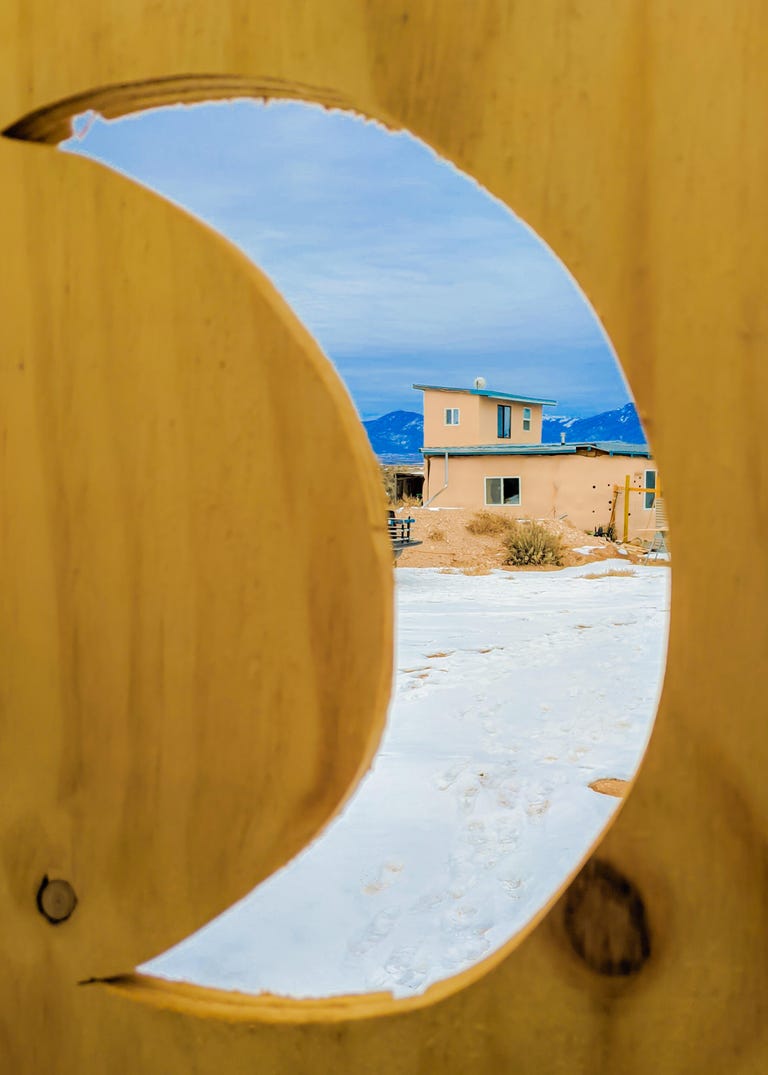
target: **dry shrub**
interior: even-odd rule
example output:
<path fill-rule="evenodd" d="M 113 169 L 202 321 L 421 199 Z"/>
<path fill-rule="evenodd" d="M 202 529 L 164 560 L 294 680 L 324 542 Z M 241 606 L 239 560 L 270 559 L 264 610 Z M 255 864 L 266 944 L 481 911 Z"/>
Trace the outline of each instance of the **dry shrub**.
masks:
<path fill-rule="evenodd" d="M 402 507 L 422 507 L 422 499 L 419 497 L 406 494 L 397 500 L 397 506 Z"/>
<path fill-rule="evenodd" d="M 560 566 L 564 555 L 564 549 L 559 535 L 552 533 L 539 522 L 524 523 L 512 523 L 504 539 L 506 550 L 505 562 L 517 566 Z"/>
<path fill-rule="evenodd" d="M 380 465 L 380 474 L 386 497 L 389 504 L 394 505 L 396 497 L 397 482 L 396 477 L 396 469 L 390 466 Z"/>
<path fill-rule="evenodd" d="M 609 577 L 634 577 L 637 573 L 631 569 L 626 570 L 618 569 L 609 569 L 608 571 L 600 572 L 594 572 L 585 574 L 579 577 L 594 580 Z"/>
<path fill-rule="evenodd" d="M 516 525 L 515 521 L 499 513 L 488 511 L 480 511 L 473 516 L 466 525 L 466 530 L 475 535 L 497 535 L 504 534 Z"/>
<path fill-rule="evenodd" d="M 437 542 L 446 542 L 446 532 L 442 529 L 438 527 L 434 527 L 428 532 L 427 537 L 430 540 Z"/>

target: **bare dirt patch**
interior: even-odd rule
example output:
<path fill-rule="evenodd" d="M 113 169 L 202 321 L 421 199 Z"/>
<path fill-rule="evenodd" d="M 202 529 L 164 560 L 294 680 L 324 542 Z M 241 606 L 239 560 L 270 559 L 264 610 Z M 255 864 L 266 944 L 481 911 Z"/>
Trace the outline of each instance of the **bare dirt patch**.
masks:
<path fill-rule="evenodd" d="M 617 778 L 600 778 L 589 784 L 589 788 L 596 792 L 614 797 L 622 798 L 626 795 L 630 782 L 626 780 Z"/>
<path fill-rule="evenodd" d="M 579 577 L 590 580 L 597 580 L 609 577 L 635 577 L 637 573 L 632 569 L 625 570 L 619 569 L 611 569 L 601 572 L 595 572 L 585 573 Z"/>
<path fill-rule="evenodd" d="M 413 518 L 412 536 L 423 544 L 403 551 L 398 561 L 398 567 L 436 567 L 447 571 L 458 570 L 468 574 L 485 574 L 495 569 L 515 570 L 559 570 L 555 567 L 510 568 L 503 563 L 506 553 L 503 542 L 506 526 L 488 522 L 484 517 L 495 513 L 466 508 L 426 508 L 408 505 L 397 508 L 396 516 Z M 618 546 L 604 538 L 592 536 L 570 526 L 564 520 L 539 520 L 561 538 L 565 551 L 563 566 L 574 566 L 614 558 L 619 555 Z M 643 557 L 643 548 L 631 545 L 622 546 L 628 566 L 635 564 Z M 497 512 L 497 518 L 507 519 L 505 512 Z M 574 550 L 591 546 L 587 553 Z M 481 532 L 470 532 L 468 524 Z"/>

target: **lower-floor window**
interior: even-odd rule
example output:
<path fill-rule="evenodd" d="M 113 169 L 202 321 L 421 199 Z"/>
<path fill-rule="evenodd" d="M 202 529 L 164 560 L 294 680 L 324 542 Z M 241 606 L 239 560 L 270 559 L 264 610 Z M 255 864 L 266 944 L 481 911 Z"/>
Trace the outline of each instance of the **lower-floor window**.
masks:
<path fill-rule="evenodd" d="M 519 505 L 521 501 L 520 477 L 486 477 L 485 482 L 485 504 L 490 505 Z"/>

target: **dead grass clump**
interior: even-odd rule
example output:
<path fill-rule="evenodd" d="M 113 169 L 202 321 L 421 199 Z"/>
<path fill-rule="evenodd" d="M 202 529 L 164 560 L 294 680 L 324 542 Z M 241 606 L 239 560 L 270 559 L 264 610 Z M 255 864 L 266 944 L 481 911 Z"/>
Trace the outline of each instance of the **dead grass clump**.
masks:
<path fill-rule="evenodd" d="M 397 484 L 395 467 L 380 465 L 380 474 L 386 497 L 389 504 L 394 505 L 396 497 Z"/>
<path fill-rule="evenodd" d="M 610 569 L 603 572 L 594 572 L 585 574 L 579 577 L 586 579 L 600 579 L 608 577 L 634 577 L 637 573 L 631 569 L 627 570 L 617 569 Z"/>
<path fill-rule="evenodd" d="M 553 533 L 540 523 L 530 522 L 525 524 L 513 523 L 504 539 L 506 550 L 505 563 L 517 566 L 560 566 L 565 552 L 560 536 Z"/>
<path fill-rule="evenodd" d="M 438 527 L 433 527 L 427 534 L 427 539 L 437 542 L 446 542 L 446 534 L 444 530 Z"/>
<path fill-rule="evenodd" d="M 507 532 L 511 527 L 515 526 L 515 522 L 501 514 L 489 511 L 479 511 L 466 524 L 466 530 L 475 535 L 499 535 Z"/>

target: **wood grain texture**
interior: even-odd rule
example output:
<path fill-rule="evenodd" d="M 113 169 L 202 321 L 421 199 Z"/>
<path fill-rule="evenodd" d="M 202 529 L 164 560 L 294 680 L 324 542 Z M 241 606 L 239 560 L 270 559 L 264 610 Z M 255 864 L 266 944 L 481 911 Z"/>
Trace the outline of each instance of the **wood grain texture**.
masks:
<path fill-rule="evenodd" d="M 35 851 L 49 798 L 4 831 L 4 905 L 11 908 L 13 967 L 25 966 L 20 1010 L 7 1001 L 0 1045 L 19 1071 L 41 1071 L 56 1040 L 57 1071 L 99 1071 L 106 1055 L 112 1072 L 467 1072 L 763 1072 L 768 1064 L 768 856 L 767 722 L 760 670 L 768 650 L 765 481 L 768 447 L 761 428 L 768 397 L 766 278 L 768 207 L 768 8 L 759 0 L 731 4 L 582 0 L 454 0 L 313 0 L 271 4 L 245 0 L 78 5 L 77 12 L 45 0 L 6 1 L 0 12 L 0 126 L 107 86 L 112 115 L 158 98 L 157 79 L 184 76 L 186 100 L 212 93 L 197 76 L 235 78 L 244 91 L 294 94 L 311 85 L 315 100 L 343 102 L 367 116 L 410 129 L 516 210 L 553 246 L 584 288 L 616 344 L 662 471 L 676 551 L 668 670 L 658 722 L 641 774 L 600 848 L 600 858 L 631 884 L 643 907 L 651 954 L 636 974 L 625 978 L 597 974 L 572 950 L 560 902 L 503 952 L 418 1000 L 395 1002 L 383 996 L 310 1004 L 167 987 L 127 976 L 111 985 L 75 986 L 70 969 L 91 949 L 83 937 L 64 961 L 51 947 L 6 892 L 18 882 L 20 862 Z M 44 356 L 52 345 L 30 295 L 46 295 L 73 278 L 69 249 L 58 237 L 28 265 L 23 236 L 36 233 L 35 220 L 15 203 L 34 152 L 37 183 L 53 165 L 46 149 L 3 146 L 0 179 L 17 265 L 3 290 Z M 69 540 L 90 556 L 101 516 L 59 515 L 57 528 L 32 526 L 44 509 L 42 478 L 31 484 L 3 476 L 3 527 L 16 527 L 17 575 L 5 584 L 45 606 Z M 5 803 L 21 804 L 36 778 L 67 759 L 65 791 L 81 801 L 77 817 L 90 817 L 82 783 L 96 764 L 118 772 L 133 757 L 137 799 L 151 791 L 130 736 L 73 750 L 56 737 L 63 725 L 46 715 L 51 737 L 35 746 L 34 773 L 19 764 L 22 732 L 16 722 L 4 730 Z M 22 449 L 49 475 L 66 445 L 76 450 L 69 472 L 82 477 L 93 464 L 73 426 L 41 421 L 32 405 L 56 410 L 70 383 L 62 370 L 54 390 L 19 401 L 14 420 L 29 422 Z M 69 657 L 37 659 L 30 622 L 16 613 L 2 625 L 30 635 L 25 667 L 3 668 L 39 714 L 62 696 L 52 678 L 72 673 Z M 146 447 L 128 430 L 141 398 L 123 373 L 88 422 L 106 438 L 105 400 L 119 411 L 126 505 Z M 165 930 L 166 896 L 158 885 L 132 904 L 148 932 Z M 112 251 L 84 277 L 98 290 L 120 266 Z M 110 579 L 130 560 L 127 546 L 97 552 Z M 211 312 L 222 316 L 239 274 L 231 271 L 226 289 L 210 284 Z M 125 879 L 121 856 L 113 850 L 98 875 L 108 886 Z M 149 858 L 169 847 L 160 812 L 157 831 L 145 831 Z M 249 796 L 248 762 L 233 767 L 233 799 Z M 110 193 L 107 180 L 94 189 L 82 164 L 83 207 Z M 159 272 L 160 260 L 150 270 L 172 308 L 178 281 Z M 115 582 L 114 595 L 130 601 L 143 575 Z M 29 508 L 22 524 L 5 510 L 10 492 Z M 99 605 L 100 623 L 125 627 L 125 616 Z M 163 571 L 155 570 L 142 593 L 166 593 Z M 38 114 L 40 137 L 49 137 L 67 108 L 48 126 Z M 375 663 L 374 640 L 360 637 L 360 651 Z M 126 929 L 103 910 L 105 934 Z M 100 247 L 91 231 L 84 256 L 94 260 Z M 104 525 L 131 512 L 104 507 Z M 135 948 L 118 936 L 115 957 Z M 222 874 L 247 868 L 229 859 Z M 57 988 L 40 1000 L 48 975 Z M 105 486 L 115 472 L 103 458 Z M 69 631 L 56 644 L 74 645 Z"/>
<path fill-rule="evenodd" d="M 39 944 L 54 946 L 76 980 L 129 970 L 188 934 L 296 853 L 329 817 L 369 760 L 385 717 L 391 655 L 391 556 L 376 468 L 350 403 L 330 367 L 268 284 L 236 250 L 163 201 L 99 167 L 39 147 L 6 141 L 0 144 L 3 182 L 3 314 L 0 599 L 1 756 L 10 763 L 4 779 L 2 846 L 8 870 L 4 908 L 21 916 L 7 943 L 23 964 Z M 80 902 L 65 927 L 47 930 L 34 901 L 43 876 L 67 880 Z M 358 509 L 343 531 L 327 510 L 328 485 L 355 491 Z"/>

